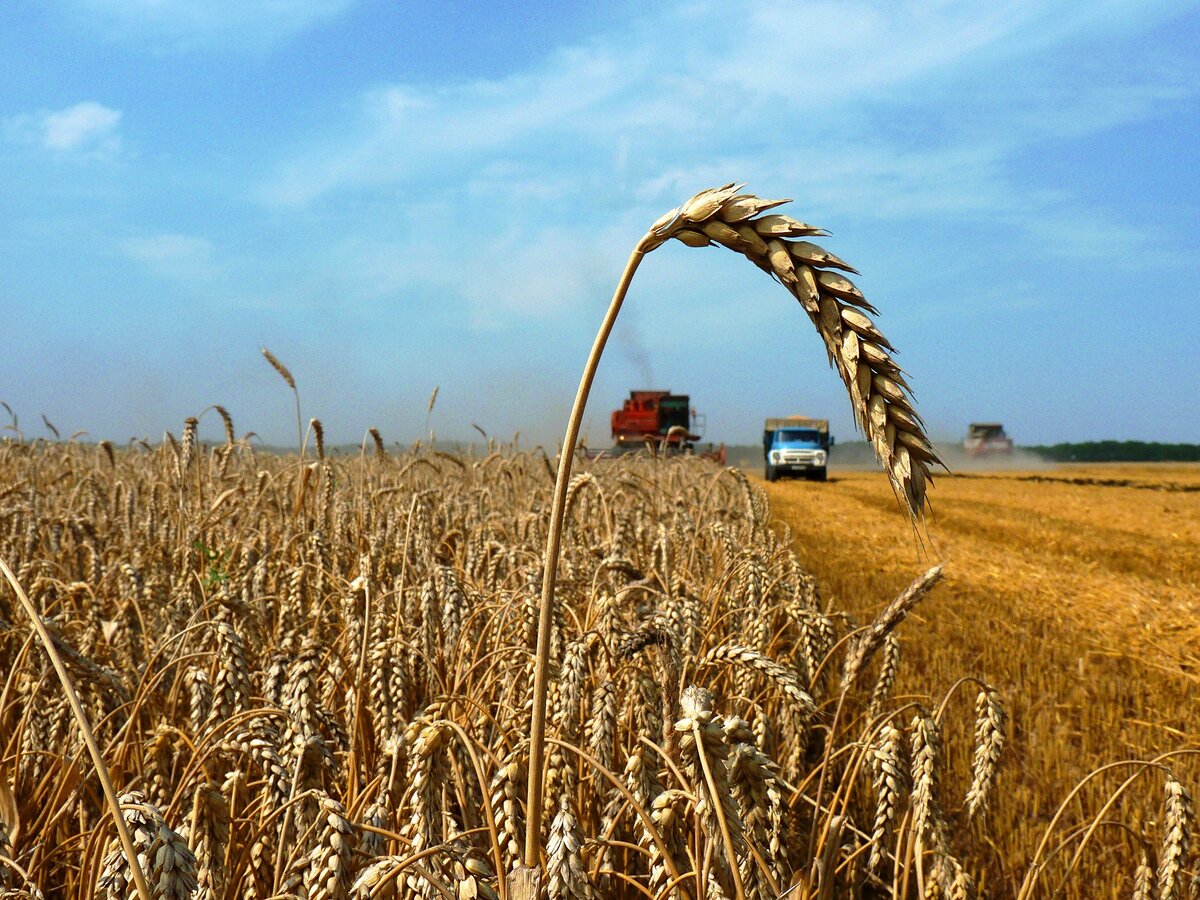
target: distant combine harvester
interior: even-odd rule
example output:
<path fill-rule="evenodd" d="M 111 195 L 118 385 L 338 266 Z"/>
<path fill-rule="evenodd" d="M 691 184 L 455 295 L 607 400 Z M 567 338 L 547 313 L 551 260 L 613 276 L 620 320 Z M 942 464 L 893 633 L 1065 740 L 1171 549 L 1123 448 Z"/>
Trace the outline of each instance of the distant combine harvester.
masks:
<path fill-rule="evenodd" d="M 1013 442 L 1006 434 L 1002 425 L 998 423 L 970 423 L 963 444 L 965 454 L 970 457 L 997 456 L 1011 456 L 1014 450 Z"/>
<path fill-rule="evenodd" d="M 669 454 L 690 453 L 725 464 L 725 444 L 715 447 L 710 442 L 704 450 L 697 449 L 696 443 L 702 439 L 706 420 L 691 407 L 689 395 L 674 395 L 669 391 L 647 390 L 632 390 L 620 409 L 611 412 L 611 429 L 614 445 L 609 454 L 616 455 L 649 447 L 658 452 Z"/>

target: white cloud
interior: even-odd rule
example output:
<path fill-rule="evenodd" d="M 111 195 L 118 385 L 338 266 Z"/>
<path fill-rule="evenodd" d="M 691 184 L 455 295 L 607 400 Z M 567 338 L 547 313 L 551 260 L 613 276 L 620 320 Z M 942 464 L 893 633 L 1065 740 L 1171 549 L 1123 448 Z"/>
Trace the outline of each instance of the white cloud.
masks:
<path fill-rule="evenodd" d="M 71 5 L 84 20 L 110 37 L 150 41 L 157 50 L 187 50 L 211 44 L 242 49 L 260 49 L 340 14 L 353 5 L 358 0 L 71 0 Z"/>
<path fill-rule="evenodd" d="M 113 139 L 122 115 L 120 111 L 109 108 L 99 103 L 89 101 L 46 115 L 43 121 L 45 146 L 51 149 L 68 151 L 81 149 Z"/>
<path fill-rule="evenodd" d="M 904 206 L 966 209 L 1005 195 L 1004 170 L 1010 158 L 1042 141 L 1086 134 L 1145 117 L 1191 92 L 1181 75 L 1174 87 L 1098 84 L 1061 86 L 1042 68 L 1040 84 L 1021 71 L 1021 61 L 1042 52 L 1046 43 L 1085 39 L 1094 32 L 1127 28 L 1133 15 L 1120 4 L 1099 4 L 1082 16 L 1071 3 L 937 5 L 935 13 L 919 2 L 891 5 L 813 1 L 803 13 L 755 6 L 732 33 L 712 2 L 662 8 L 620 33 L 557 52 L 539 64 L 504 78 L 428 86 L 398 84 L 375 89 L 363 95 L 358 120 L 328 129 L 335 137 L 292 157 L 262 191 L 271 203 L 304 205 L 335 191 L 370 191 L 383 186 L 463 180 L 464 170 L 479 184 L 479 170 L 525 167 L 556 183 L 569 178 L 576 198 L 585 198 L 591 185 L 623 183 L 647 202 L 661 203 L 715 180 L 764 177 L 826 193 L 837 183 L 882 187 L 888 214 L 901 214 Z M 671 178 L 663 173 L 711 173 L 701 181 Z M 878 198 L 868 189 L 864 211 L 879 214 Z M 930 111 L 946 107 L 953 110 L 946 121 L 929 120 Z M 1138 15 L 1149 22 L 1156 10 L 1146 6 Z"/>
<path fill-rule="evenodd" d="M 4 131 L 11 138 L 61 153 L 88 156 L 112 156 L 121 149 L 121 140 L 118 129 L 123 113 L 94 101 L 85 101 L 60 110 L 18 115 L 4 119 Z"/>
<path fill-rule="evenodd" d="M 168 233 L 141 238 L 128 239 L 122 242 L 121 249 L 127 257 L 145 266 L 157 275 L 181 282 L 191 282 L 210 279 L 217 272 L 213 259 L 213 246 L 206 238 Z"/>

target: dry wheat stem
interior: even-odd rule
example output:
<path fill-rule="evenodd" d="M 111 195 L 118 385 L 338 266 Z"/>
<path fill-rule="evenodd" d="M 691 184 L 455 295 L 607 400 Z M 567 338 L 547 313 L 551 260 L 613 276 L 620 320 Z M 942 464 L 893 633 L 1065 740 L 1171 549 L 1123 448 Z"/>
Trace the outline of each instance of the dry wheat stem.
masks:
<path fill-rule="evenodd" d="M 302 461 L 303 458 L 303 435 L 300 402 L 296 381 L 288 368 L 266 347 L 261 347 L 260 351 L 269 364 L 275 369 L 292 391 L 294 395 L 299 454 Z"/>
<path fill-rule="evenodd" d="M 533 715 L 530 734 L 530 756 L 524 865 L 530 869 L 538 868 L 543 801 L 542 790 L 544 778 L 548 664 L 554 601 L 554 589 L 565 511 L 566 491 L 570 480 L 571 468 L 583 414 L 599 360 L 635 272 L 644 254 L 639 247 L 630 257 L 588 357 L 568 422 L 559 459 L 546 546 L 538 623 L 533 692 Z"/>
<path fill-rule="evenodd" d="M 806 242 L 786 242 L 786 238 L 824 233 L 785 216 L 760 214 L 786 201 L 768 201 L 749 195 L 738 195 L 735 184 L 701 192 L 654 224 L 630 256 L 588 356 L 568 421 L 559 461 L 546 544 L 536 646 L 527 805 L 528 813 L 524 862 L 529 869 L 538 867 L 543 795 L 548 667 L 554 605 L 554 593 L 566 500 L 574 452 L 591 385 L 604 347 L 642 257 L 672 237 L 692 246 L 707 246 L 715 241 L 741 253 L 778 278 L 794 293 L 818 330 L 850 394 L 855 415 L 871 442 L 896 492 L 914 518 L 923 508 L 929 465 L 938 461 L 907 395 L 905 379 L 885 351 L 891 347 L 859 307 L 874 311 L 852 284 L 841 276 L 812 268 L 834 267 L 854 271 L 839 259 Z"/>

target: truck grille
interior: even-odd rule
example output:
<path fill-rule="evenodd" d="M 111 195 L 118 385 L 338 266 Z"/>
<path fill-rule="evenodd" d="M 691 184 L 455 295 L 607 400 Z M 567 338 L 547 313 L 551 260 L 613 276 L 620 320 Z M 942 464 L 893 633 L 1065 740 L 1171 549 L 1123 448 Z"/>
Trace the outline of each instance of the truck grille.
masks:
<path fill-rule="evenodd" d="M 782 452 L 781 459 L 781 464 L 811 464 L 814 460 L 818 451 L 814 450 L 787 450 Z"/>

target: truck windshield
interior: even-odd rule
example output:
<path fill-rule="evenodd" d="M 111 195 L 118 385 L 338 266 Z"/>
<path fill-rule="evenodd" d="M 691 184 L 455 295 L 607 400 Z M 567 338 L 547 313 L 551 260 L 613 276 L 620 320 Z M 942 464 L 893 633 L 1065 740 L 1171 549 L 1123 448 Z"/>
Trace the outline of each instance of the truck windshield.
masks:
<path fill-rule="evenodd" d="M 777 432 L 776 439 L 776 443 L 814 443 L 819 444 L 821 441 L 821 433 L 814 429 L 785 429 Z"/>

